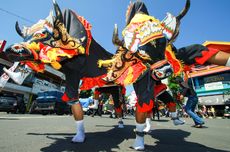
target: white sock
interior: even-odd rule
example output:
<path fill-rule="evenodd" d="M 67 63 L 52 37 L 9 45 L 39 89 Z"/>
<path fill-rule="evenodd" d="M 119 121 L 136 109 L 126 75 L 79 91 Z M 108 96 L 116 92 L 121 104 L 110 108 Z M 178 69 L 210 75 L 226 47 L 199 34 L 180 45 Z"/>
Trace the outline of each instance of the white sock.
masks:
<path fill-rule="evenodd" d="M 78 120 L 80 121 L 76 121 L 77 132 L 84 132 L 84 121 L 82 120 Z"/>
<path fill-rule="evenodd" d="M 150 118 L 146 118 L 146 124 L 145 122 L 146 126 L 144 130 L 144 132 L 149 132 L 151 128 L 151 119 Z"/>
<path fill-rule="evenodd" d="M 151 126 L 151 122 L 150 124 L 151 120 L 150 118 L 146 118 L 146 124 L 147 126 Z"/>
<path fill-rule="evenodd" d="M 144 148 L 144 137 L 143 137 L 136 135 L 136 137 L 134 143 L 132 147 L 136 150 L 143 150 Z M 136 123 L 136 131 L 139 132 L 143 132 L 143 131 L 145 127 L 145 123 L 142 124 Z"/>
<path fill-rule="evenodd" d="M 227 62 L 225 66 L 226 66 L 230 67 L 230 57 L 227 61 Z"/>
<path fill-rule="evenodd" d="M 136 123 L 136 131 L 141 132 L 143 132 L 144 126 L 145 128 L 145 123 L 142 124 Z"/>
<path fill-rule="evenodd" d="M 85 135 L 84 122 L 83 120 L 78 120 L 80 121 L 76 121 L 76 131 L 77 131 L 75 136 L 73 137 L 72 142 L 84 142 L 85 138 Z"/>

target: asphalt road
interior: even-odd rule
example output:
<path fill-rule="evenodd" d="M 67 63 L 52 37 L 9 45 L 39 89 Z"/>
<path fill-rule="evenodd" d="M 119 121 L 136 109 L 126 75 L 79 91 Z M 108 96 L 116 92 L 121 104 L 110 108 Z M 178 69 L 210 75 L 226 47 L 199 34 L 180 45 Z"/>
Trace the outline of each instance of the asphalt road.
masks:
<path fill-rule="evenodd" d="M 49 115 L 45 116 L 39 115 L 31 115 L 27 114 L 23 115 L 0 113 L 0 152 L 101 152 L 122 151 L 120 152 L 134 151 L 129 148 L 133 142 L 135 137 L 133 130 L 135 127 L 135 122 L 133 117 L 128 117 L 124 120 L 125 128 L 121 129 L 117 129 L 117 119 L 112 119 L 107 115 L 103 115 L 102 117 L 94 116 L 96 117 L 85 116 L 86 137 L 87 137 L 85 142 L 80 144 L 74 144 L 70 142 L 75 133 L 75 125 L 72 116 L 63 116 Z M 190 118 L 186 118 L 186 124 L 182 126 L 174 126 L 169 118 L 161 118 L 161 121 L 152 121 L 152 132 L 145 136 L 145 147 L 147 152 L 230 152 L 230 119 L 206 119 L 205 127 L 200 129 L 191 127 L 194 124 Z"/>

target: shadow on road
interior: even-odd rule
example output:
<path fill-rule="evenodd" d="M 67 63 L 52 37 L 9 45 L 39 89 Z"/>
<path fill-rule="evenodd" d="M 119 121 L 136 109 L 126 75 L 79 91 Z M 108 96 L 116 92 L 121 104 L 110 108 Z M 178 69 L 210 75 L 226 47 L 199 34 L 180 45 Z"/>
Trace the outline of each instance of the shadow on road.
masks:
<path fill-rule="evenodd" d="M 126 140 L 130 139 L 130 138 L 134 139 L 135 137 L 134 133 L 133 132 L 134 126 L 125 125 L 125 129 L 120 129 L 116 127 L 118 126 L 114 126 L 114 128 L 110 130 L 101 132 L 91 132 L 93 133 L 87 132 L 86 135 L 86 139 L 84 143 L 71 143 L 71 139 L 75 134 L 55 133 L 28 133 L 28 135 L 32 135 L 37 136 L 37 135 L 41 136 L 45 136 L 50 139 L 55 140 L 52 144 L 47 147 L 41 148 L 40 151 L 45 152 L 61 152 L 65 151 L 78 152 L 94 152 L 103 151 L 109 152 L 114 151 L 110 149 L 119 149 L 119 144 Z M 101 127 L 107 127 L 102 125 L 101 125 Z"/>
<path fill-rule="evenodd" d="M 195 144 L 195 142 L 190 142 L 185 140 L 186 137 L 190 136 L 190 134 L 192 133 L 181 130 L 159 129 L 155 129 L 157 130 L 153 130 L 150 134 L 151 137 L 158 141 L 155 142 L 156 146 L 146 145 L 146 150 L 154 152 L 167 152 L 171 151 L 180 152 L 221 152 L 227 152 L 227 151 L 215 149 L 211 148 L 201 144 L 200 145 L 198 140 Z"/>
<path fill-rule="evenodd" d="M 135 135 L 133 132 L 134 126 L 126 125 L 124 129 L 119 129 L 114 126 L 114 128 L 110 130 L 102 132 L 86 132 L 86 139 L 84 143 L 71 143 L 71 140 L 74 134 L 56 133 L 28 133 L 28 135 L 37 136 L 45 136 L 50 139 L 54 141 L 53 143 L 46 147 L 40 149 L 40 151 L 45 152 L 62 152 L 66 151 L 77 152 L 99 152 L 99 151 L 103 152 L 124 151 L 134 151 L 128 148 L 132 145 L 127 145 L 127 147 L 120 149 L 119 145 L 126 140 L 134 139 Z M 146 152 L 170 152 L 168 151 L 182 152 L 228 152 L 221 150 L 215 149 L 199 144 L 199 140 L 197 143 L 191 142 L 185 140 L 186 136 L 187 138 L 192 133 L 181 130 L 157 129 L 152 131 L 149 135 L 153 138 L 153 144 L 151 145 L 145 144 Z"/>

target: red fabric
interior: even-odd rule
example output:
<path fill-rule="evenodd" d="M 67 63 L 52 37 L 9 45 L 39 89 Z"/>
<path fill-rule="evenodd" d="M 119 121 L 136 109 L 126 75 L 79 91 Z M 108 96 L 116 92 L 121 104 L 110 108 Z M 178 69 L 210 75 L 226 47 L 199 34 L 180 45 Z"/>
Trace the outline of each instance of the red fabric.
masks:
<path fill-rule="evenodd" d="M 72 101 L 78 98 L 69 98 L 67 94 L 65 93 L 64 93 L 61 99 L 62 99 L 63 102 L 67 102 Z"/>
<path fill-rule="evenodd" d="M 193 66 L 194 68 L 194 65 L 184 65 L 184 72 L 191 71 L 192 69 Z"/>
<path fill-rule="evenodd" d="M 202 57 L 199 57 L 195 58 L 196 63 L 202 65 L 210 58 L 214 55 L 220 51 L 218 49 L 208 48 L 208 50 L 206 50 L 202 51 Z"/>
<path fill-rule="evenodd" d="M 151 99 L 149 105 L 145 104 L 147 103 L 143 103 L 143 104 L 141 107 L 137 102 L 136 106 L 137 108 L 137 112 L 147 112 L 151 110 L 152 110 L 152 109 L 154 106 L 154 101 L 152 100 Z"/>
<path fill-rule="evenodd" d="M 166 57 L 168 61 L 171 65 L 173 68 L 174 74 L 176 75 L 180 74 L 181 70 L 183 69 L 181 63 L 174 55 L 173 53 L 172 55 L 172 52 L 168 50 L 165 50 L 165 57 Z"/>
<path fill-rule="evenodd" d="M 106 74 L 101 76 L 95 77 L 85 77 L 80 80 L 82 80 L 82 84 L 80 88 L 82 90 L 88 90 L 93 88 L 97 86 L 100 87 L 104 86 L 107 82 L 101 79 L 103 78 L 107 75 Z"/>
<path fill-rule="evenodd" d="M 230 43 L 228 42 L 223 42 L 225 43 L 219 42 L 212 42 L 208 43 L 208 41 L 206 45 L 205 45 L 209 50 L 211 48 L 220 50 L 224 52 L 230 53 Z"/>
<path fill-rule="evenodd" d="M 122 88 L 121 92 L 124 96 L 126 93 L 126 89 L 123 85 Z"/>
<path fill-rule="evenodd" d="M 30 67 L 32 69 L 37 72 L 44 72 L 45 68 L 45 67 L 44 63 L 38 63 L 30 61 L 26 61 L 28 62 L 21 62 L 24 63 Z"/>
<path fill-rule="evenodd" d="M 115 112 L 120 113 L 122 112 L 122 108 L 121 107 L 117 107 L 116 109 L 115 107 Z"/>
<path fill-rule="evenodd" d="M 38 52 L 36 50 L 30 49 L 31 53 L 32 52 L 34 59 L 34 60 L 38 60 L 39 58 Z"/>
<path fill-rule="evenodd" d="M 166 91 L 167 87 L 165 84 L 161 83 L 162 84 L 158 84 L 154 86 L 154 97 L 158 96 L 158 94 L 164 91 Z"/>
<path fill-rule="evenodd" d="M 49 58 L 47 54 L 48 52 L 48 51 L 53 49 L 52 47 L 45 45 L 39 42 L 40 51 L 39 58 L 40 60 L 44 59 L 48 60 L 49 59 L 50 61 L 50 56 Z M 65 54 L 67 54 L 71 56 L 79 55 L 78 54 L 78 52 L 74 49 L 66 49 L 60 48 L 59 51 L 56 52 L 57 57 L 58 56 L 56 60 L 59 61 L 60 61 L 61 58 L 60 57 Z M 36 54 L 33 53 L 35 57 Z"/>
<path fill-rule="evenodd" d="M 71 99 L 66 95 L 68 94 L 64 93 L 61 99 L 63 100 L 61 101 L 67 102 Z"/>
<path fill-rule="evenodd" d="M 100 95 L 101 94 L 100 91 L 96 90 L 94 92 L 95 95 Z"/>
<path fill-rule="evenodd" d="M 152 112 L 152 110 L 148 111 L 147 110 L 147 114 L 151 114 Z"/>
<path fill-rule="evenodd" d="M 65 49 L 62 49 L 62 51 L 69 55 L 75 56 L 73 55 L 78 55 L 78 51 L 77 53 L 76 50 L 72 49 L 73 50 L 67 49 L 69 50 Z"/>
<path fill-rule="evenodd" d="M 2 52 L 5 46 L 6 42 L 5 40 L 2 40 L 0 44 L 0 52 Z"/>
<path fill-rule="evenodd" d="M 135 64 L 125 70 L 121 76 L 117 79 L 116 78 L 116 83 L 124 86 L 125 85 L 126 85 L 131 84 L 135 82 L 138 78 L 147 68 L 142 62 L 139 62 Z M 133 69 L 132 74 L 132 76 L 129 75 L 129 68 L 132 68 Z M 132 77 L 132 78 L 129 82 L 128 84 L 127 84 L 126 80 L 128 77 Z"/>
<path fill-rule="evenodd" d="M 168 109 L 170 107 L 175 107 L 176 105 L 176 103 L 174 102 L 171 102 L 167 103 L 167 105 Z"/>

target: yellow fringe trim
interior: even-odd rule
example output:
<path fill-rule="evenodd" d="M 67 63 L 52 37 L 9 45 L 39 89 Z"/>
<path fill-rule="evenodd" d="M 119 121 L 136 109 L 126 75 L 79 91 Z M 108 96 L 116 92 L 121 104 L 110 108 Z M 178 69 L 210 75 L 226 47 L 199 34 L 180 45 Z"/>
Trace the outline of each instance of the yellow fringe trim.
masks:
<path fill-rule="evenodd" d="M 79 54 L 85 54 L 85 48 L 83 46 L 79 46 L 78 50 Z"/>
<path fill-rule="evenodd" d="M 180 75 L 183 71 L 183 65 L 181 61 L 176 58 L 175 54 L 172 50 L 172 47 L 171 44 L 167 45 L 165 52 L 166 50 L 170 55 L 173 61 L 169 61 L 167 57 L 168 56 L 165 56 L 167 60 L 168 60 L 171 65 L 172 63 L 172 67 L 174 63 L 177 62 L 179 66 L 179 69 L 176 73 L 174 68 L 174 75 L 176 76 Z"/>

